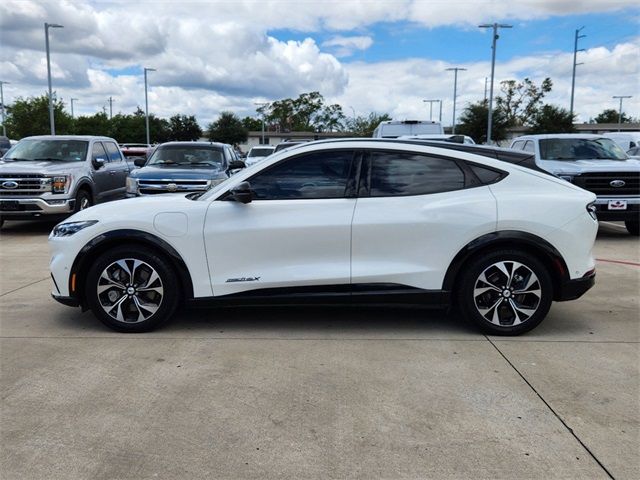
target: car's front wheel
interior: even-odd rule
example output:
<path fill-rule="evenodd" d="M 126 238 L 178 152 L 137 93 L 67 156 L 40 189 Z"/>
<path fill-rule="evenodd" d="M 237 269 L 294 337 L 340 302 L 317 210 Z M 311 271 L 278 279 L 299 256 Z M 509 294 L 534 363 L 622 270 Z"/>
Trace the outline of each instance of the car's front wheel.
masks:
<path fill-rule="evenodd" d="M 481 255 L 466 266 L 459 285 L 457 300 L 464 317 L 474 323 L 487 333 L 497 335 L 519 335 L 536 327 L 547 315 L 553 299 L 553 283 L 547 268 L 536 257 L 518 250 L 498 250 Z"/>
<path fill-rule="evenodd" d="M 91 310 L 108 327 L 121 332 L 143 332 L 153 330 L 166 321 L 175 311 L 179 298 L 178 282 L 170 264 L 162 257 L 137 246 L 123 246 L 104 252 L 92 265 L 86 277 L 85 297 Z"/>

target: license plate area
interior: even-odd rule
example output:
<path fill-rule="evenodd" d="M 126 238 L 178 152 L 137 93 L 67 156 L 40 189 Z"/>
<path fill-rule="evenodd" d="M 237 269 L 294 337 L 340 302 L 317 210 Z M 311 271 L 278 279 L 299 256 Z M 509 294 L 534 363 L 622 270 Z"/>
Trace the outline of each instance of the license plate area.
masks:
<path fill-rule="evenodd" d="M 0 211 L 17 211 L 20 209 L 20 205 L 18 201 L 0 201 Z"/>
<path fill-rule="evenodd" d="M 625 200 L 609 200 L 608 203 L 608 210 L 627 210 L 627 201 Z"/>

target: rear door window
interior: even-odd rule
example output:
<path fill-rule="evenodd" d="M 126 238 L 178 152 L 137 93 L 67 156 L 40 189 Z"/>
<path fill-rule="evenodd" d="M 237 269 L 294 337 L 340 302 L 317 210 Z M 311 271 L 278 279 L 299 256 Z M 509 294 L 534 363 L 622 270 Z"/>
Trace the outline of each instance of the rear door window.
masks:
<path fill-rule="evenodd" d="M 114 142 L 103 142 L 104 147 L 105 147 L 109 157 L 109 161 L 112 162 L 118 162 L 122 161 L 122 159 L 120 151 Z"/>

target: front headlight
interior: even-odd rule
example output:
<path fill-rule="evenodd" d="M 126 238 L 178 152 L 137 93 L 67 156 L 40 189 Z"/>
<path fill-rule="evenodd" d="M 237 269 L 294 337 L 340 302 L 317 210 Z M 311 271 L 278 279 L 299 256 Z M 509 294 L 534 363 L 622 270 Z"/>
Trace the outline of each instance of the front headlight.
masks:
<path fill-rule="evenodd" d="M 597 208 L 594 202 L 587 204 L 586 208 L 589 214 L 593 219 L 593 220 L 597 221 L 597 214 L 596 216 Z"/>
<path fill-rule="evenodd" d="M 62 175 L 58 176 L 52 176 L 47 179 L 47 183 L 51 184 L 51 189 L 52 193 L 56 194 L 65 193 L 69 192 L 69 187 L 71 183 L 72 177 L 71 175 Z"/>
<path fill-rule="evenodd" d="M 127 177 L 126 182 L 126 192 L 128 193 L 137 194 L 138 190 L 138 180 L 136 179 L 131 177 Z"/>
<path fill-rule="evenodd" d="M 573 176 L 571 175 L 558 175 L 559 177 L 560 178 L 567 181 L 571 183 L 573 182 Z"/>
<path fill-rule="evenodd" d="M 98 220 L 89 220 L 87 221 L 82 221 L 62 223 L 55 226 L 52 232 L 51 237 L 63 237 L 70 236 L 74 234 L 83 229 L 98 223 Z"/>

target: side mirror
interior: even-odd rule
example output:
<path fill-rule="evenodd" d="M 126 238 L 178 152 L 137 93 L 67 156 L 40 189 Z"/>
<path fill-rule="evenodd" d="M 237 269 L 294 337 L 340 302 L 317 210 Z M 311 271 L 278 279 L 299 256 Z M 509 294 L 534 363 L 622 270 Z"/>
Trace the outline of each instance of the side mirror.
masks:
<path fill-rule="evenodd" d="M 98 170 L 104 166 L 106 162 L 106 159 L 102 157 L 97 157 L 92 160 L 92 164 L 95 170 Z"/>
<path fill-rule="evenodd" d="M 146 158 L 144 157 L 134 157 L 134 165 L 137 167 L 144 167 L 146 163 Z"/>
<path fill-rule="evenodd" d="M 230 190 L 230 198 L 235 201 L 245 204 L 250 203 L 252 200 L 253 196 L 249 182 L 243 181 L 245 182 L 241 182 Z"/>
<path fill-rule="evenodd" d="M 242 169 L 246 167 L 246 164 L 242 161 L 238 160 L 234 160 L 229 163 L 228 170 L 237 170 Z"/>

